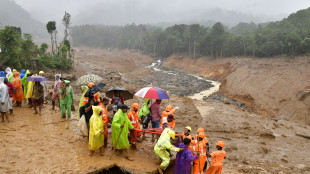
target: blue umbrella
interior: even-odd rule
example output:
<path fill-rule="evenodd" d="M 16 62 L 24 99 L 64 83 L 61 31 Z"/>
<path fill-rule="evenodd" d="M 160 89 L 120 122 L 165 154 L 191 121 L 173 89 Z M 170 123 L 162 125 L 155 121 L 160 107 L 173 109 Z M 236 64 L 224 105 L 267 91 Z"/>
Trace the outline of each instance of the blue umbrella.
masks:
<path fill-rule="evenodd" d="M 48 81 L 48 79 L 44 77 L 40 76 L 32 76 L 28 78 L 27 77 L 27 81 L 40 81 L 38 82 L 44 81 Z"/>

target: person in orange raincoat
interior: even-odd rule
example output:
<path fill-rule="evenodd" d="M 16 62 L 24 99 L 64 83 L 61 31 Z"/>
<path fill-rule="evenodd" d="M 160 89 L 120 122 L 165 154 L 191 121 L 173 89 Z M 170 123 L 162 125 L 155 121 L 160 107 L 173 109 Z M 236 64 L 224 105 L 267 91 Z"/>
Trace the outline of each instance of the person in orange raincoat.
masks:
<path fill-rule="evenodd" d="M 105 149 L 107 147 L 108 135 L 108 121 L 109 123 L 108 115 L 108 111 L 107 107 L 109 103 L 109 99 L 105 97 L 103 99 L 102 97 L 102 102 L 97 106 L 101 106 L 103 108 L 102 117 L 103 125 L 105 125 L 104 134 L 104 145 Z"/>
<path fill-rule="evenodd" d="M 102 102 L 100 100 L 100 96 L 98 92 L 93 95 L 94 96 L 94 100 L 98 102 L 98 103 Z M 88 103 L 89 97 L 85 97 L 84 95 L 83 102 L 83 106 L 84 106 Z M 89 88 L 87 92 L 86 93 L 91 90 L 91 89 L 94 85 L 95 84 L 91 82 L 88 84 L 88 88 Z"/>
<path fill-rule="evenodd" d="M 167 119 L 168 115 L 172 114 L 173 116 L 173 113 L 177 110 L 175 109 L 170 105 L 169 104 L 166 108 L 166 110 L 162 112 L 162 117 L 161 121 L 160 126 L 162 129 L 162 125 L 165 123 L 167 123 Z"/>
<path fill-rule="evenodd" d="M 128 118 L 135 129 L 140 129 L 140 124 L 138 123 L 142 121 L 141 120 L 138 114 L 139 106 L 139 104 L 137 103 L 133 103 L 131 109 L 131 111 L 127 113 Z M 131 137 L 130 141 L 133 148 L 136 149 L 136 143 L 138 138 L 140 138 L 142 133 L 134 130 L 133 128 L 131 131 L 130 129 L 130 139 Z"/>
<path fill-rule="evenodd" d="M 16 101 L 18 107 L 21 107 L 22 103 L 22 102 L 24 99 L 24 95 L 22 86 L 20 76 L 19 78 L 20 73 L 19 72 L 15 72 L 14 75 L 15 78 L 13 82 L 13 85 L 16 89 L 14 94 L 13 95 L 13 101 Z"/>
<path fill-rule="evenodd" d="M 218 141 L 216 144 L 217 151 L 214 152 L 210 155 L 207 156 L 214 158 L 213 159 L 210 166 L 206 172 L 206 174 L 221 174 L 222 170 L 223 164 L 224 159 L 226 159 L 226 153 L 223 149 L 225 145 L 223 141 Z"/>
<path fill-rule="evenodd" d="M 203 140 L 206 146 L 206 149 L 208 153 L 209 151 L 209 144 L 207 139 L 205 135 L 205 138 Z M 198 128 L 197 132 L 199 133 L 200 132 L 204 133 L 204 129 L 202 128 Z M 193 140 L 196 140 L 193 142 L 197 143 L 197 135 L 193 137 Z M 208 165 L 207 160 L 205 163 L 204 170 L 207 168 L 207 163 Z"/>
<path fill-rule="evenodd" d="M 204 141 L 205 135 L 203 132 L 198 132 L 199 136 L 198 141 L 194 140 L 192 140 L 192 143 L 190 143 L 194 145 L 190 147 L 190 151 L 191 150 L 196 154 L 198 155 L 199 159 L 195 160 L 194 163 L 193 170 L 193 174 L 203 174 L 203 169 L 207 158 L 206 149 L 206 145 Z M 199 144 L 199 150 L 198 147 L 198 142 Z"/>

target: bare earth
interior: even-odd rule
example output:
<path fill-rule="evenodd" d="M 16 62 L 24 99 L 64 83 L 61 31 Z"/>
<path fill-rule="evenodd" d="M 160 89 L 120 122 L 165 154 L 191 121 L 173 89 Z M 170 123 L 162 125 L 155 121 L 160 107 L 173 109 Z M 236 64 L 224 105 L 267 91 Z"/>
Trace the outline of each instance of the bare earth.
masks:
<path fill-rule="evenodd" d="M 296 91 L 290 91 L 304 88 L 309 79 L 309 68 L 305 62 L 310 59 L 306 58 L 290 63 L 301 65 L 291 69 L 289 62 L 283 63 L 284 59 L 276 59 L 263 65 L 264 60 L 259 64 L 252 60 L 244 58 L 244 65 L 241 65 L 242 60 L 232 61 L 219 60 L 220 64 L 214 62 L 207 66 L 214 65 L 212 77 L 228 81 L 220 89 L 224 94 L 239 95 L 250 94 L 255 100 L 252 110 L 244 110 L 238 107 L 211 100 L 203 101 L 195 100 L 185 97 L 173 97 L 169 100 L 164 101 L 160 108 L 164 109 L 167 104 L 181 107 L 176 112 L 176 131 L 181 132 L 184 126 L 190 125 L 195 129 L 202 126 L 206 131 L 206 135 L 211 146 L 211 152 L 215 150 L 215 143 L 219 140 L 224 140 L 226 145 L 224 149 L 227 153 L 228 158 L 224 161 L 224 168 L 223 173 L 228 174 L 248 173 L 252 174 L 275 173 L 310 173 L 309 146 L 309 140 L 295 134 L 310 136 L 310 127 L 303 122 L 285 117 L 274 117 L 254 113 L 256 105 L 266 106 L 260 104 L 262 98 L 257 98 L 254 92 L 259 86 L 255 87 L 255 82 L 247 79 L 261 79 L 267 72 L 265 67 L 269 67 L 270 71 L 266 79 L 270 79 L 271 74 L 278 75 L 272 70 L 279 66 L 283 68 L 277 73 L 286 78 L 278 78 L 287 85 L 269 88 L 272 92 L 265 93 L 268 89 L 263 89 L 260 95 L 271 95 L 273 91 L 281 89 L 291 96 L 286 105 L 273 104 L 273 100 L 264 100 L 264 104 L 279 108 L 279 112 L 284 112 L 289 107 L 294 108 L 289 102 L 297 103 L 296 108 L 301 106 L 299 102 L 308 101 L 309 97 L 302 101 L 297 102 L 293 95 Z M 133 173 L 156 173 L 156 156 L 153 151 L 154 144 L 150 140 L 150 136 L 142 143 L 138 143 L 138 151 L 129 150 L 135 160 L 131 162 L 116 154 L 109 160 L 111 152 L 111 134 L 109 134 L 109 142 L 108 147 L 103 157 L 96 153 L 92 158 L 88 154 L 88 139 L 82 137 L 77 126 L 76 112 L 72 121 L 61 119 L 59 111 L 52 111 L 50 105 L 45 106 L 42 116 L 34 115 L 34 111 L 24 105 L 22 109 L 14 108 L 15 115 L 10 117 L 10 123 L 0 123 L 0 173 L 87 173 L 117 165 Z M 142 86 L 142 77 L 153 74 L 151 70 L 144 68 L 155 60 L 138 52 L 126 50 L 121 51 L 113 50 L 112 51 L 82 48 L 77 48 L 74 76 L 78 77 L 88 73 L 92 73 L 102 76 L 108 85 L 105 89 L 114 86 L 125 86 L 134 92 Z M 206 70 L 198 69 L 193 62 L 190 66 L 202 74 L 211 77 L 212 66 Z M 234 82 L 239 78 L 244 80 L 238 80 L 241 87 L 245 80 L 251 89 L 238 87 Z M 285 72 L 296 72 L 295 68 L 300 72 L 297 76 L 285 76 Z M 129 105 L 133 102 L 139 102 L 142 106 L 142 99 L 136 98 L 125 102 Z M 174 62 L 174 66 L 182 67 L 183 60 L 178 58 L 178 62 Z M 285 87 L 292 85 L 291 77 L 295 79 L 296 88 Z M 75 86 L 76 98 L 80 98 L 79 88 Z M 167 67 L 172 62 L 171 58 L 166 62 Z M 171 173 L 174 169 L 170 167 L 167 173 Z M 193 74 L 193 69 L 185 69 Z M 303 112 L 303 108 L 300 108 L 298 112 Z M 270 81 L 279 79 L 274 77 Z M 280 97 L 279 93 L 273 97 Z"/>

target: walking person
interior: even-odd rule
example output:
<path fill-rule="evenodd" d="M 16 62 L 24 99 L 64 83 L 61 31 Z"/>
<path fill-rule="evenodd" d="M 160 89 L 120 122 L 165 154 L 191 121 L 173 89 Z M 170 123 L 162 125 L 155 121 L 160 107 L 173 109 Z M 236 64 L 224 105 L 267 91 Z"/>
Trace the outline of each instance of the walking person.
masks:
<path fill-rule="evenodd" d="M 103 124 L 101 116 L 103 114 L 100 112 L 103 112 L 101 107 L 99 106 L 92 106 L 93 114 L 90 119 L 89 121 L 90 125 L 89 134 L 89 142 L 90 156 L 92 156 L 95 151 L 95 150 L 100 149 L 100 155 L 103 156 L 104 152 L 104 147 L 103 149 L 104 143 L 104 129 L 105 125 Z"/>
<path fill-rule="evenodd" d="M 125 158 L 131 161 L 133 161 L 133 157 L 132 159 L 129 155 L 128 149 L 130 146 L 128 139 L 128 129 L 134 129 L 134 128 L 127 116 L 128 106 L 126 105 L 122 105 L 118 111 L 116 113 L 113 118 L 112 125 L 112 144 L 116 149 L 116 150 L 120 151 Z M 118 142 L 116 142 L 118 137 L 119 135 L 119 139 Z M 122 133 L 121 131 L 122 129 Z"/>
<path fill-rule="evenodd" d="M 62 118 L 70 119 L 71 117 L 71 106 L 74 101 L 74 94 L 73 89 L 70 85 L 70 81 L 68 80 L 64 80 L 64 83 L 59 91 L 60 97 L 61 114 Z M 67 109 L 67 113 L 66 115 L 66 111 Z"/>
<path fill-rule="evenodd" d="M 216 147 L 217 151 L 213 152 L 210 156 L 208 153 L 208 156 L 213 158 L 210 166 L 206 172 L 206 174 L 221 174 L 223 166 L 223 162 L 225 158 L 226 160 L 226 153 L 223 149 L 225 145 L 223 141 L 219 141 L 216 143 Z"/>
<path fill-rule="evenodd" d="M 43 87 L 40 83 L 39 81 L 35 81 L 35 83 L 33 87 L 33 91 L 32 94 L 33 94 L 32 98 L 32 102 L 35 110 L 35 114 L 37 114 L 41 115 L 42 106 L 44 101 L 43 98 L 43 91 L 44 93 Z M 39 108 L 39 113 L 37 110 L 37 105 Z"/>
<path fill-rule="evenodd" d="M 140 129 L 140 123 L 139 125 L 140 119 L 139 115 L 138 117 L 139 104 L 137 103 L 133 103 L 131 109 L 131 111 L 127 113 L 128 118 L 135 129 Z M 141 132 L 138 132 L 132 129 L 131 131 L 130 129 L 130 142 L 131 144 L 133 149 L 136 149 L 136 143 L 138 140 L 139 138 L 139 141 L 142 134 Z"/>

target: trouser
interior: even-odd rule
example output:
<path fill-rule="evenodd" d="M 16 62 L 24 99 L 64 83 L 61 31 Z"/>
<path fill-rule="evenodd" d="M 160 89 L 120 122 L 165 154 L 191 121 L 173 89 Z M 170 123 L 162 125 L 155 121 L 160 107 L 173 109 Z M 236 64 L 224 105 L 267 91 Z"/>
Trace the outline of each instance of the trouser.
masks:
<path fill-rule="evenodd" d="M 168 166 L 170 162 L 170 153 L 169 155 L 168 151 L 165 150 L 161 150 L 157 148 L 155 148 L 154 151 L 156 155 L 162 159 L 162 163 L 159 165 L 164 169 L 166 169 Z"/>
<path fill-rule="evenodd" d="M 201 155 L 200 154 L 199 159 L 195 160 L 194 163 L 193 170 L 193 174 L 203 174 L 203 170 L 205 163 L 206 159 L 206 155 Z M 200 162 L 200 167 L 199 165 Z"/>
<path fill-rule="evenodd" d="M 107 126 L 108 126 L 107 124 L 105 128 L 104 131 L 104 147 L 107 147 L 108 137 L 108 127 Z"/>
<path fill-rule="evenodd" d="M 148 125 L 151 120 L 151 116 L 149 113 L 148 115 L 142 116 L 142 123 L 143 129 L 147 129 L 148 127 Z"/>
<path fill-rule="evenodd" d="M 130 129 L 130 140 L 132 144 L 135 144 L 137 142 L 137 138 L 141 138 L 140 137 L 142 133 L 134 130 L 132 129 Z"/>
<path fill-rule="evenodd" d="M 71 118 L 71 103 L 65 103 L 67 104 L 62 104 L 60 105 L 61 109 L 61 113 L 63 119 L 64 118 L 66 117 L 66 111 L 67 109 L 67 114 L 68 118 Z"/>
<path fill-rule="evenodd" d="M 160 121 L 154 121 L 156 122 L 152 122 L 152 128 L 159 128 L 160 126 Z"/>
<path fill-rule="evenodd" d="M 211 165 L 206 172 L 206 174 L 221 174 L 222 170 L 222 165 L 220 166 L 215 166 Z"/>

